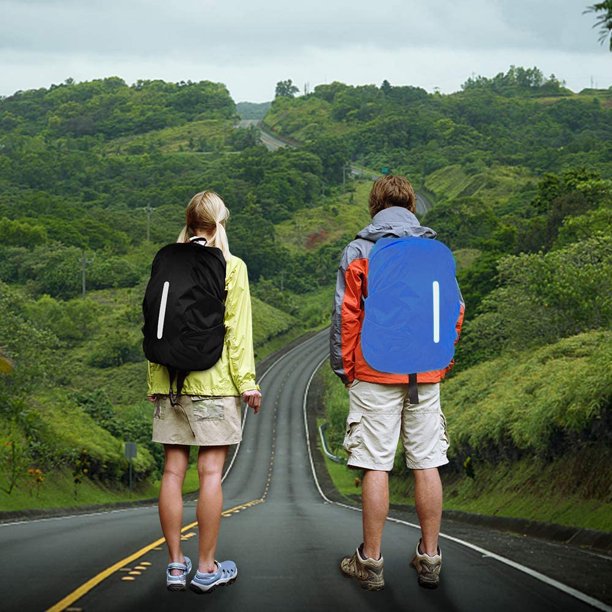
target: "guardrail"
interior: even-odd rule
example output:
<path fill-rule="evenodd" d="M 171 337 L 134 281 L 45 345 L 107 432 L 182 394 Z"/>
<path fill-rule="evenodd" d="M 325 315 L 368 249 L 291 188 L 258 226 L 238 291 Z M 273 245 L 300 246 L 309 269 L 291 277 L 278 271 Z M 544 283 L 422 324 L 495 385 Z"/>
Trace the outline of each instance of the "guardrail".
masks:
<path fill-rule="evenodd" d="M 319 432 L 321 440 L 323 452 L 333 462 L 341 464 L 345 464 L 346 460 L 333 454 L 329 448 L 326 437 L 325 432 L 329 424 L 326 423 L 322 423 L 319 427 Z"/>
<path fill-rule="evenodd" d="M 296 148 L 301 146 L 300 142 L 292 138 L 281 135 L 276 132 L 262 120 L 259 122 L 258 126 L 260 130 L 269 136 L 283 143 L 288 146 Z"/>

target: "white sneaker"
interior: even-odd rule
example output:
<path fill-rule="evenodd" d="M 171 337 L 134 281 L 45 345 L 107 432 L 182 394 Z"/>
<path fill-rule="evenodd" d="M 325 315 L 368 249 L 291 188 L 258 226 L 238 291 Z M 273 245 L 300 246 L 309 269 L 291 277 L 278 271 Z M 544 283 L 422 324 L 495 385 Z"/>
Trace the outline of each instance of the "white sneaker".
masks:
<path fill-rule="evenodd" d="M 186 582 L 188 575 L 191 571 L 192 567 L 191 561 L 188 557 L 184 557 L 184 563 L 175 562 L 168 564 L 166 572 L 166 579 L 167 589 L 171 591 L 179 591 L 186 590 Z M 171 570 L 181 570 L 182 573 L 178 575 L 173 575 Z"/>

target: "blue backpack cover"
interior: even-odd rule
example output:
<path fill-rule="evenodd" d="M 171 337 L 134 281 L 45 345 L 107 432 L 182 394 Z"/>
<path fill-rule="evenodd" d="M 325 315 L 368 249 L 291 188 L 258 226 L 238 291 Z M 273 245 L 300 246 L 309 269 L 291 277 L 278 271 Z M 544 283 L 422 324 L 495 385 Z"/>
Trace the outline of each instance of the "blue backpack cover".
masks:
<path fill-rule="evenodd" d="M 368 294 L 365 300 L 365 315 L 362 329 L 361 342 L 364 358 L 371 367 L 382 372 L 398 374 L 413 374 L 446 368 L 452 360 L 457 336 L 455 325 L 460 313 L 461 297 L 455 274 L 455 263 L 451 251 L 441 242 L 430 239 L 415 237 L 384 238 L 377 241 L 370 253 L 368 275 Z"/>

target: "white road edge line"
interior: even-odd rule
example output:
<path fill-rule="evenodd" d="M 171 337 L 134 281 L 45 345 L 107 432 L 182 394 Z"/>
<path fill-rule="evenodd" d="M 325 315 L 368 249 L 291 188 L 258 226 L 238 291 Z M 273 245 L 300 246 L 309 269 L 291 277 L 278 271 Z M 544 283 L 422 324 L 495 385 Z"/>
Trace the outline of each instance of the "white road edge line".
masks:
<path fill-rule="evenodd" d="M 299 348 L 303 348 L 318 336 L 320 334 L 314 334 L 312 337 L 299 344 L 288 351 L 273 362 L 269 366 L 259 380 L 260 384 L 264 380 L 268 373 L 279 363 Z M 233 466 L 237 457 L 242 441 L 242 439 L 237 445 L 229 465 L 222 478 L 222 483 L 224 482 Z M 244 430 L 249 409 L 245 406 L 242 423 L 242 431 L 244 434 Z"/>
<path fill-rule="evenodd" d="M 136 508 L 133 507 L 108 510 L 103 510 L 95 512 L 49 517 L 0 523 L 0 528 L 4 527 L 48 521 L 54 521 L 65 520 L 75 518 L 96 516 L 113 513 L 126 512 L 138 509 L 146 509 L 157 508 L 156 502 L 155 504 L 139 506 Z M 309 338 L 302 343 L 294 347 L 271 363 L 261 377 L 259 382 L 262 382 L 271 369 L 286 357 L 298 349 L 303 348 L 318 336 L 321 332 L 318 333 Z M 236 447 L 231 461 L 222 479 L 222 483 L 229 473 L 236 459 L 241 442 Z M 248 409 L 245 409 L 242 424 L 242 430 L 244 430 Z"/>
<path fill-rule="evenodd" d="M 440 537 L 452 541 L 511 567 L 528 575 L 581 601 L 599 610 L 606 612 L 612 612 L 612 607 L 584 593 L 507 558 L 455 537 L 440 533 Z M 311 384 L 317 372 L 323 363 L 328 359 L 327 354 L 317 365 L 309 379 L 306 388 L 303 401 L 303 414 L 307 446 L 311 469 L 316 486 L 321 496 L 325 502 L 361 513 L 361 509 L 338 502 L 333 501 L 326 497 L 321 488 L 315 470 L 310 441 L 307 418 L 307 400 Z M 420 530 L 420 526 L 400 519 L 388 517 L 388 521 L 406 525 Z"/>

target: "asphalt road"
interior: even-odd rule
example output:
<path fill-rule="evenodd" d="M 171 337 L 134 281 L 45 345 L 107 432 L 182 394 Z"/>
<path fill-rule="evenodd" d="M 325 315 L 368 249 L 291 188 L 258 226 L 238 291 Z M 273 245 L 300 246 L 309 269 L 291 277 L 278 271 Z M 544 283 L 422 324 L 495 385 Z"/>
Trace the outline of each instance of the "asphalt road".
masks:
<path fill-rule="evenodd" d="M 431 591 L 419 588 L 409 562 L 419 533 L 403 522 L 389 522 L 385 528 L 384 547 L 386 590 L 368 593 L 338 571 L 338 560 L 360 543 L 361 517 L 356 510 L 324 501 L 315 481 L 305 435 L 304 396 L 312 374 L 327 354 L 327 333 L 314 336 L 270 366 L 262 383 L 264 405 L 260 415 L 247 414 L 243 442 L 224 484 L 226 517 L 222 524 L 218 557 L 237 561 L 239 572 L 237 583 L 203 596 L 188 592 L 171 593 L 165 590 L 164 570 L 167 562 L 155 506 L 95 514 L 0 525 L 0 546 L 3 561 L 0 573 L 0 607 L 1 611 L 57 609 L 84 610 L 192 610 L 199 606 L 211 611 L 384 610 L 525 612 L 591 610 L 589 605 L 564 592 L 502 562 L 484 551 L 447 539 L 443 542 L 443 569 L 440 589 Z M 197 532 L 189 525 L 194 519 L 194 502 L 186 503 L 184 550 L 193 560 L 197 560 Z"/>

